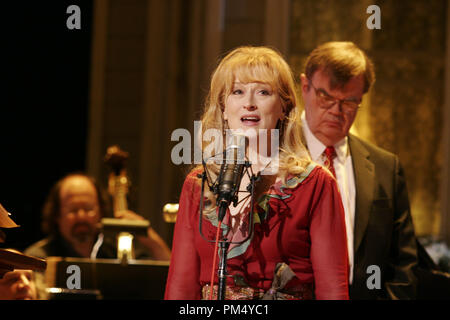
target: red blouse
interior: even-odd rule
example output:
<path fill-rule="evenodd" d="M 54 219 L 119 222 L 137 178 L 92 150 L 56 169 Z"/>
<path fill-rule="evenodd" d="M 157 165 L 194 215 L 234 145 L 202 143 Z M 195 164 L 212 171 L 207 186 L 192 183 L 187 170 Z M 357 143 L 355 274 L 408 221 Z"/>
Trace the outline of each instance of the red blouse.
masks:
<path fill-rule="evenodd" d="M 344 211 L 336 182 L 321 166 L 315 166 L 303 179 L 294 178 L 288 180 L 286 186 L 276 182 L 268 192 L 276 197 L 267 197 L 268 210 L 265 219 L 255 225 L 254 235 L 251 242 L 242 254 L 227 259 L 227 271 L 229 275 L 239 274 L 243 276 L 247 284 L 252 287 L 267 290 L 271 287 L 275 266 L 280 262 L 285 262 L 296 274 L 295 280 L 301 283 L 313 285 L 316 299 L 348 299 L 348 265 Z M 166 287 L 165 299 L 201 299 L 201 287 L 210 283 L 214 251 L 214 243 L 205 241 L 200 234 L 199 225 L 200 179 L 196 177 L 198 172 L 191 172 L 185 180 L 180 198 L 180 204 L 174 233 L 172 255 Z M 202 224 L 203 236 L 214 240 L 217 228 L 208 220 L 203 217 Z M 233 285 L 233 279 L 229 276 L 227 284 Z M 215 284 L 217 284 L 217 270 L 215 270 Z"/>

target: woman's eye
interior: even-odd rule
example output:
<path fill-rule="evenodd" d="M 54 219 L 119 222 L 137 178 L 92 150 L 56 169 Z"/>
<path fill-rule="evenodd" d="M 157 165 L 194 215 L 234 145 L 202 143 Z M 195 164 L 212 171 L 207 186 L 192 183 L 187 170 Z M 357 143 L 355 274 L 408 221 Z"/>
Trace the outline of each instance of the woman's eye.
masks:
<path fill-rule="evenodd" d="M 235 89 L 235 91 L 234 89 L 232 93 L 235 95 L 242 94 L 243 93 L 242 90 L 238 89 Z"/>
<path fill-rule="evenodd" d="M 260 91 L 260 94 L 265 95 L 269 95 L 272 93 L 268 90 L 263 89 L 263 90 Z"/>

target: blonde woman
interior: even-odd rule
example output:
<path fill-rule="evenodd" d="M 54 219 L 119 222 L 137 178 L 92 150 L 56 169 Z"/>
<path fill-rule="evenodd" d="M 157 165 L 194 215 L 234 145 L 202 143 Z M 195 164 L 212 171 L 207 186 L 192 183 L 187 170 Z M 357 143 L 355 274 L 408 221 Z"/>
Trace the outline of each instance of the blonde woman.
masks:
<path fill-rule="evenodd" d="M 226 130 L 239 130 L 245 132 L 267 131 L 266 135 L 260 136 L 247 148 L 247 157 L 251 159 L 274 159 L 274 154 L 261 151 L 274 143 L 272 132 L 278 132 L 278 145 L 276 166 L 267 161 L 252 161 L 252 172 L 266 172 L 256 184 L 253 200 L 244 193 L 239 193 L 238 206 L 231 205 L 220 227 L 228 240 L 236 242 L 247 237 L 249 216 L 253 215 L 254 231 L 249 240 L 239 245 L 230 245 L 227 257 L 227 270 L 226 299 L 348 299 L 348 266 L 344 214 L 336 182 L 329 172 L 322 167 L 312 163 L 301 141 L 301 124 L 292 72 L 280 54 L 274 50 L 266 47 L 241 47 L 232 51 L 222 59 L 212 76 L 210 89 L 202 119 L 202 131 L 218 129 L 225 140 Z M 180 206 L 174 233 L 173 249 L 165 295 L 165 299 L 216 299 L 218 284 L 214 243 L 205 241 L 199 230 L 199 215 L 202 214 L 202 234 L 209 238 L 215 238 L 218 224 L 214 195 L 204 188 L 205 208 L 200 211 L 201 179 L 197 177 L 203 168 L 196 168 L 186 178 L 180 197 Z M 241 182 L 241 189 L 245 190 L 250 181 L 245 174 Z M 208 170 L 213 177 L 218 173 L 218 166 L 211 165 Z"/>

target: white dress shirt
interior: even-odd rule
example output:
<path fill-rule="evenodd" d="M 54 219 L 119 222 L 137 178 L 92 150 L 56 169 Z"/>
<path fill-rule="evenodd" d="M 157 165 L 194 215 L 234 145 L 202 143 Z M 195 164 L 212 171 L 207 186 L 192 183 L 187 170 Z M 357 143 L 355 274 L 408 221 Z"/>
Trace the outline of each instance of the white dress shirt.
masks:
<path fill-rule="evenodd" d="M 347 244 L 349 259 L 349 283 L 351 284 L 353 279 L 354 245 L 353 247 L 354 231 L 355 209 L 355 181 L 351 156 L 348 145 L 347 137 L 334 145 L 337 155 L 333 160 L 333 164 L 335 171 L 339 189 L 345 213 L 345 217 L 347 240 Z M 324 165 L 325 158 L 324 153 L 326 146 L 313 135 L 306 121 L 304 112 L 303 111 L 301 118 L 303 126 L 303 131 L 309 152 L 313 161 L 322 165 Z"/>

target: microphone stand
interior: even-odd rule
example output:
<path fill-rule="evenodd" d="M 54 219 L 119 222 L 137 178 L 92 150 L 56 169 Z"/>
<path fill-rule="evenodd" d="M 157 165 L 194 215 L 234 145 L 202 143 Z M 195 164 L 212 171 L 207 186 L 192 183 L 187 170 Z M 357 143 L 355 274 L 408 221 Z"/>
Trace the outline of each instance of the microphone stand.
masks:
<path fill-rule="evenodd" d="M 227 266 L 227 257 L 228 249 L 230 245 L 230 243 L 226 238 L 219 242 L 220 254 L 220 259 L 218 271 L 218 300 L 225 300 L 226 292 L 226 288 Z"/>
<path fill-rule="evenodd" d="M 254 187 L 255 183 L 260 177 L 253 174 L 250 177 L 250 183 L 247 187 L 247 192 L 251 193 L 251 202 L 249 216 L 249 229 L 248 236 L 240 242 L 233 242 L 229 241 L 225 238 L 219 241 L 220 259 L 218 270 L 218 300 L 225 300 L 226 290 L 227 266 L 227 255 L 230 244 L 242 244 L 251 238 L 253 234 L 253 225 Z M 202 178 L 200 203 L 199 226 L 200 233 L 203 239 L 209 242 L 215 242 L 215 240 L 208 240 L 203 234 L 202 230 L 203 208 L 203 193 L 205 181 L 207 181 L 206 166 L 204 166 L 205 170 L 199 177 Z M 218 217 L 224 218 L 226 212 L 229 206 L 227 202 L 222 202 L 219 207 L 219 213 Z M 246 172 L 249 176 L 248 169 L 251 165 L 247 160 L 245 164 L 247 169 Z M 212 191 L 213 187 L 209 186 Z M 233 206 L 237 206 L 235 202 Z"/>

